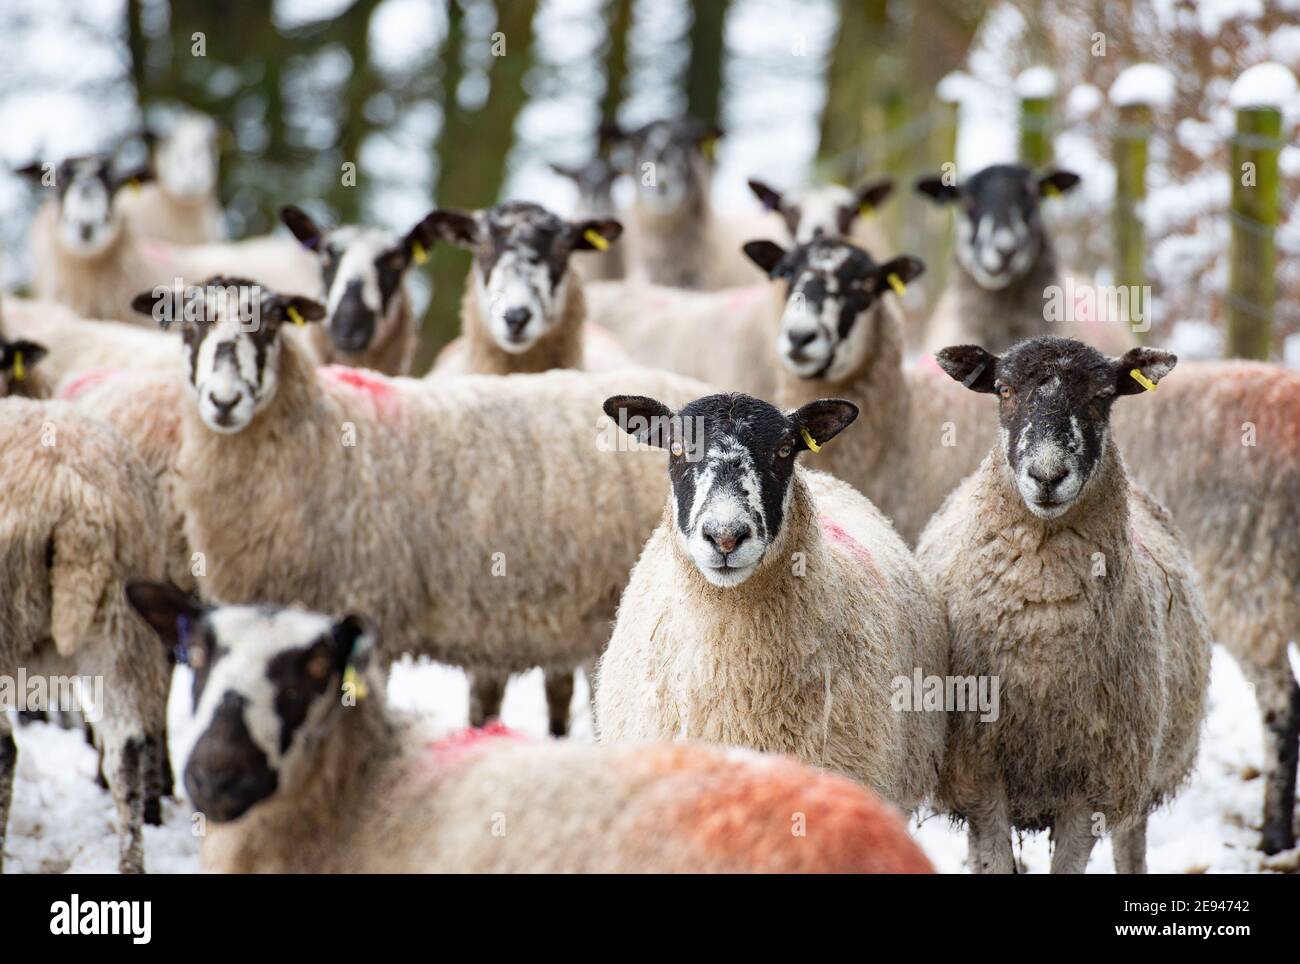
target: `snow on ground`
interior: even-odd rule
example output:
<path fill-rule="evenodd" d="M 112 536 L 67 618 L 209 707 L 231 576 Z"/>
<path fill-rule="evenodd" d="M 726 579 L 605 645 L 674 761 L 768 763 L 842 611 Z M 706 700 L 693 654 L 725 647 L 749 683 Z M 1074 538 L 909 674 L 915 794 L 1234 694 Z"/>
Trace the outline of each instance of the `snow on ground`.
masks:
<path fill-rule="evenodd" d="M 1173 804 L 1152 817 L 1149 834 L 1149 870 L 1172 873 L 1290 871 L 1300 870 L 1300 850 L 1265 860 L 1255 849 L 1262 787 L 1256 771 L 1261 761 L 1261 746 L 1252 695 L 1238 668 L 1224 651 L 1215 649 L 1208 721 L 1197 770 L 1190 785 Z M 117 846 L 111 799 L 94 784 L 95 755 L 79 733 L 47 724 L 18 727 L 19 761 L 4 864 L 7 873 L 44 872 L 104 873 L 116 870 Z M 426 715 L 431 729 L 438 733 L 464 726 L 469 698 L 463 673 L 455 668 L 405 660 L 394 669 L 388 691 L 392 705 Z M 182 799 L 166 802 L 164 827 L 145 827 L 145 864 L 152 873 L 184 873 L 198 870 L 198 839 L 191 831 L 192 812 Z M 540 670 L 515 679 L 507 691 L 503 713 L 506 724 L 542 738 L 546 731 L 545 703 Z M 916 837 L 941 872 L 963 872 L 966 853 L 965 834 L 939 815 L 922 819 Z M 1017 842 L 1017 857 L 1029 872 L 1046 872 L 1050 855 L 1047 837 L 1042 833 Z M 174 746 L 182 733 L 189 687 L 188 671 L 176 673 L 170 710 Z M 593 740 L 585 683 L 575 692 L 575 739 Z M 1109 842 L 1103 841 L 1094 852 L 1089 872 L 1109 874 L 1113 869 Z"/>

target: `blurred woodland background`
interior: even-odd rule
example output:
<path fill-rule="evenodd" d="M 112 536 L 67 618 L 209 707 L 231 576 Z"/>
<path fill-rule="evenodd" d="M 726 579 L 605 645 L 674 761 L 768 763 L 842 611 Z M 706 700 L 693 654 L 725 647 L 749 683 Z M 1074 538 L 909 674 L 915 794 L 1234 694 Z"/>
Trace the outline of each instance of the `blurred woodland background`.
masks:
<path fill-rule="evenodd" d="M 299 202 L 326 222 L 371 221 L 405 229 L 435 205 L 473 209 L 507 197 L 526 197 L 563 210 L 572 200 L 570 185 L 549 173 L 547 161 L 578 162 L 592 155 L 601 122 L 637 123 L 685 111 L 727 130 L 719 152 L 716 191 L 723 206 L 753 205 L 743 181 L 751 175 L 788 187 L 815 177 L 848 183 L 888 174 L 900 183 L 882 215 L 895 247 L 932 259 L 932 284 L 943 277 L 948 221 L 910 192 L 912 179 L 954 159 L 961 175 L 1017 154 L 1014 79 L 1023 68 L 1046 63 L 1059 77 L 1052 129 L 1056 162 L 1084 174 L 1086 189 L 1053 214 L 1067 260 L 1105 276 L 1112 244 L 1107 213 L 1114 186 L 1106 88 L 1126 65 L 1150 59 L 1174 71 L 1178 87 L 1174 106 L 1155 119 L 1146 210 L 1149 272 L 1161 326 L 1182 320 L 1220 325 L 1227 239 L 1227 86 L 1242 69 L 1267 58 L 1300 70 L 1300 0 L 1005 0 L 310 0 L 11 0 L 0 2 L 0 113 L 7 166 L 94 150 L 145 150 L 134 138 L 145 122 L 161 126 L 181 106 L 202 109 L 229 130 L 221 186 L 232 238 L 272 230 L 279 205 Z M 1300 329 L 1300 221 L 1294 211 L 1300 172 L 1292 104 L 1282 156 L 1283 190 L 1277 340 Z M 467 253 L 441 245 L 432 258 L 424 359 L 454 333 Z M 0 195 L 7 284 L 23 283 L 26 225 L 39 199 L 16 179 L 2 177 Z M 960 112 L 936 98 L 936 85 L 952 71 L 965 71 Z"/>

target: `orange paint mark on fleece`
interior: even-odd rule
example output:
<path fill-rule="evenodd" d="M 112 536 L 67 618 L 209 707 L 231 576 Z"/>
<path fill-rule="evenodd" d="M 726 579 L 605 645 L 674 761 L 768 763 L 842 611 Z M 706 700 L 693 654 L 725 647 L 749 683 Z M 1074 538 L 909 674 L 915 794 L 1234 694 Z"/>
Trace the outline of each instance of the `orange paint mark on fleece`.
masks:
<path fill-rule="evenodd" d="M 66 381 L 59 389 L 58 397 L 63 400 L 70 401 L 74 400 L 86 390 L 109 380 L 119 373 L 119 369 L 101 368 L 95 368 L 81 372 Z"/>
<path fill-rule="evenodd" d="M 846 778 L 815 771 L 788 757 L 729 755 L 699 747 L 679 746 L 645 750 L 659 780 L 653 798 L 643 797 L 629 831 L 638 834 L 671 835 L 690 846 L 699 869 L 735 872 L 812 873 L 932 873 L 934 868 L 907 832 L 901 815 L 874 795 Z"/>
<path fill-rule="evenodd" d="M 386 377 L 368 370 L 332 364 L 319 369 L 323 374 L 332 381 L 370 399 L 378 413 L 385 415 L 390 414 L 396 409 L 399 400 L 397 391 Z"/>
<path fill-rule="evenodd" d="M 865 568 L 876 574 L 877 570 L 874 561 L 874 557 L 870 550 L 859 542 L 830 516 L 821 513 L 818 519 L 825 535 L 831 542 L 844 548 Z"/>
<path fill-rule="evenodd" d="M 505 741 L 527 741 L 531 739 L 526 735 L 510 729 L 498 720 L 493 720 L 479 728 L 470 727 L 450 734 L 430 744 L 430 749 L 434 762 L 439 766 L 444 766 L 461 761 L 476 751 L 493 744 L 500 744 Z"/>

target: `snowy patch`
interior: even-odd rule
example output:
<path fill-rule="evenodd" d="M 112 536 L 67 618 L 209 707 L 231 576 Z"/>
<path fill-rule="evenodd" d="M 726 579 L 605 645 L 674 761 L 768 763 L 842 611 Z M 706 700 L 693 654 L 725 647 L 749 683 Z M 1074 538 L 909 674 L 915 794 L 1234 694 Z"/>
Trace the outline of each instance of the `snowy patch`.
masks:
<path fill-rule="evenodd" d="M 1173 103 L 1176 87 L 1174 75 L 1165 67 L 1150 63 L 1139 63 L 1131 66 L 1122 71 L 1110 88 L 1109 97 L 1112 104 L 1119 107 L 1145 105 L 1157 108 L 1165 108 Z"/>
<path fill-rule="evenodd" d="M 1020 73 L 1015 84 L 1017 94 L 1023 98 L 1043 99 L 1054 97 L 1057 91 L 1057 78 L 1055 73 L 1051 68 L 1044 66 L 1036 66 L 1027 69 Z"/>
<path fill-rule="evenodd" d="M 1105 101 L 1105 97 L 1099 89 L 1092 84 L 1080 84 L 1071 89 L 1067 97 L 1065 111 L 1067 117 L 1071 120 L 1080 120 L 1088 117 L 1095 113 Z"/>
<path fill-rule="evenodd" d="M 1264 62 L 1245 70 L 1232 85 L 1229 95 L 1229 103 L 1233 108 L 1260 107 L 1282 108 L 1296 92 L 1297 84 L 1294 74 L 1285 66 L 1276 62 Z"/>

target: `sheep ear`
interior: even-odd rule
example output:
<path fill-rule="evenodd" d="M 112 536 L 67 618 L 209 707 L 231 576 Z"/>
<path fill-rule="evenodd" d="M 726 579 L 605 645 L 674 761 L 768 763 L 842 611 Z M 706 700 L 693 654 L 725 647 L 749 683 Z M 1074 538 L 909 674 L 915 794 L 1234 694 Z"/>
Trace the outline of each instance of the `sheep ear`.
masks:
<path fill-rule="evenodd" d="M 1119 396 L 1138 394 L 1148 390 L 1154 390 L 1159 381 L 1171 372 L 1177 363 L 1177 356 L 1170 352 L 1144 347 L 1135 347 L 1113 362 L 1116 392 Z"/>
<path fill-rule="evenodd" d="M 16 174 L 36 183 L 42 186 L 54 186 L 56 182 L 56 176 L 57 168 L 53 163 L 36 161 L 15 170 Z"/>
<path fill-rule="evenodd" d="M 904 293 L 906 285 L 925 271 L 925 265 L 921 260 L 910 256 L 900 256 L 889 261 L 877 268 L 874 283 L 874 292 L 879 295 L 890 289 L 900 296 Z"/>
<path fill-rule="evenodd" d="M 820 399 L 806 404 L 788 416 L 794 430 L 796 450 L 819 449 L 851 424 L 859 414 L 859 407 L 852 402 L 841 399 Z"/>
<path fill-rule="evenodd" d="M 135 295 L 131 302 L 132 309 L 138 313 L 151 317 L 162 329 L 167 329 L 174 320 L 172 308 L 177 304 L 176 292 L 172 288 L 165 286 L 159 286 L 149 291 Z"/>
<path fill-rule="evenodd" d="M 858 204 L 858 213 L 867 213 L 881 205 L 893 191 L 894 185 L 893 179 L 885 178 L 866 185 L 858 190 L 857 194 Z"/>
<path fill-rule="evenodd" d="M 571 229 L 575 238 L 574 246 L 576 250 L 605 250 L 622 235 L 623 227 L 619 221 L 611 219 L 594 219 L 571 223 Z"/>
<path fill-rule="evenodd" d="M 268 292 L 263 295 L 260 305 L 262 318 L 278 326 L 287 320 L 298 325 L 322 320 L 326 314 L 325 307 L 315 300 L 299 295 L 288 296 Z"/>
<path fill-rule="evenodd" d="M 48 354 L 47 348 L 40 344 L 28 340 L 20 339 L 4 344 L 0 352 L 0 368 L 6 371 L 23 372 L 37 363 Z"/>
<path fill-rule="evenodd" d="M 323 232 L 309 215 L 300 208 L 294 205 L 284 205 L 280 211 L 280 218 L 303 247 L 313 251 L 318 250 L 323 239 Z"/>
<path fill-rule="evenodd" d="M 947 183 L 943 176 L 938 177 L 928 177 L 920 179 L 915 183 L 915 190 L 919 193 L 929 196 L 934 202 L 942 204 L 956 202 L 962 195 L 962 190 L 958 185 Z"/>
<path fill-rule="evenodd" d="M 964 345 L 945 348 L 936 353 L 935 360 L 944 371 L 951 377 L 973 391 L 983 393 L 995 393 L 996 369 L 1000 358 L 977 345 Z"/>
<path fill-rule="evenodd" d="M 786 250 L 774 242 L 767 240 L 757 240 L 748 242 L 743 245 L 743 250 L 746 256 L 770 276 L 786 254 Z"/>
<path fill-rule="evenodd" d="M 617 395 L 607 399 L 602 406 L 606 415 L 617 423 L 621 429 L 640 442 L 666 448 L 672 444 L 674 413 L 660 401 L 645 396 Z"/>
<path fill-rule="evenodd" d="M 435 211 L 425 217 L 410 230 L 403 240 L 402 247 L 408 265 L 412 260 L 418 265 L 422 265 L 427 261 L 429 253 L 433 248 L 437 238 Z"/>
<path fill-rule="evenodd" d="M 436 210 L 430 216 L 435 234 L 440 239 L 449 243 L 464 247 L 474 247 L 479 243 L 480 235 L 477 218 L 471 214 L 453 210 Z"/>
<path fill-rule="evenodd" d="M 155 173 L 147 163 L 124 171 L 116 177 L 112 184 L 112 193 L 116 193 L 126 187 L 135 188 L 146 182 L 153 181 L 155 177 Z"/>
<path fill-rule="evenodd" d="M 1038 189 L 1041 197 L 1053 197 L 1066 192 L 1072 189 L 1079 184 L 1081 180 L 1080 176 L 1067 170 L 1055 169 L 1044 174 L 1038 178 Z"/>
<path fill-rule="evenodd" d="M 381 638 L 380 630 L 373 620 L 363 614 L 349 614 L 336 622 L 332 628 L 332 640 L 338 670 L 342 673 L 350 667 L 361 673 L 367 669 Z"/>
<path fill-rule="evenodd" d="M 783 198 L 781 193 L 763 182 L 756 179 L 751 179 L 747 182 L 750 189 L 762 204 L 765 210 L 771 211 L 780 209 Z"/>
<path fill-rule="evenodd" d="M 125 593 L 130 605 L 158 635 L 166 648 L 176 652 L 181 661 L 185 661 L 185 651 L 190 643 L 191 635 L 209 608 L 197 597 L 187 593 L 171 583 L 133 580 L 126 584 Z"/>

